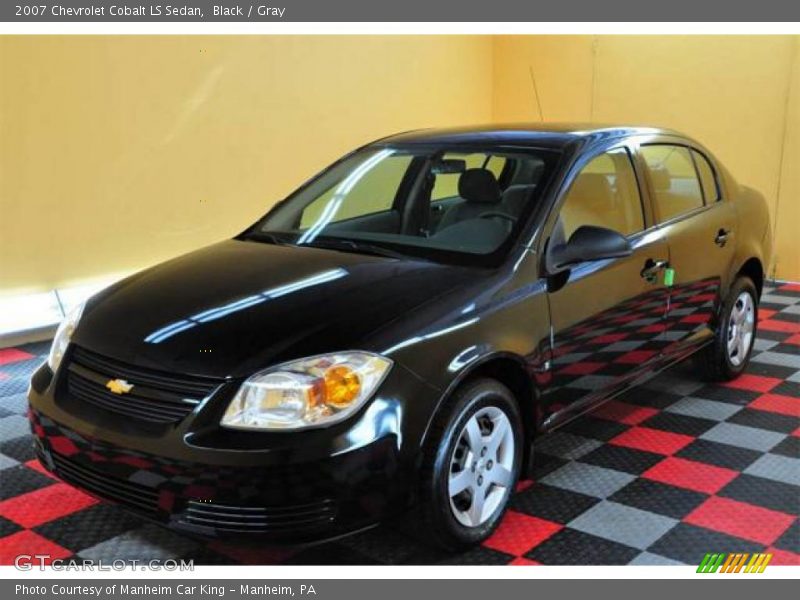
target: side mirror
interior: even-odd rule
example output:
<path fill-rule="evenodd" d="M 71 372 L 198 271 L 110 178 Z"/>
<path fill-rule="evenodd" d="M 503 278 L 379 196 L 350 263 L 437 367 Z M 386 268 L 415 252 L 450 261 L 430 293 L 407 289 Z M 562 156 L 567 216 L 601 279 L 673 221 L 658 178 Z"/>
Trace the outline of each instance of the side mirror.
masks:
<path fill-rule="evenodd" d="M 627 239 L 619 233 L 613 230 L 601 227 L 585 225 L 577 229 L 570 237 L 567 243 L 553 246 L 548 250 L 547 265 L 550 272 L 555 273 L 577 263 L 603 259 L 623 257 L 631 255 L 633 250 Z"/>

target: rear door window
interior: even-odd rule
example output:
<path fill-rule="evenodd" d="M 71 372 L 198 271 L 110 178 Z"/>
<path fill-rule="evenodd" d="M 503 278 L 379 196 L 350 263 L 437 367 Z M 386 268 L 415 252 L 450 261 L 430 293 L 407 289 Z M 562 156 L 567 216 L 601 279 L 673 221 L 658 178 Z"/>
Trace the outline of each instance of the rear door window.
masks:
<path fill-rule="evenodd" d="M 659 221 L 663 222 L 680 216 L 703 206 L 704 202 L 702 189 L 690 150 L 683 146 L 664 144 L 643 145 L 640 150 L 649 171 Z"/>

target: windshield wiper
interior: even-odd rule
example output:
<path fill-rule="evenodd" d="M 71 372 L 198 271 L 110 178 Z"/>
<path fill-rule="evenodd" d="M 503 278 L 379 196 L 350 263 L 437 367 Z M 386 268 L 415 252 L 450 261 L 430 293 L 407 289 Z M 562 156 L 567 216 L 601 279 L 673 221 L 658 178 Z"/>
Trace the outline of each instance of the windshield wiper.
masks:
<path fill-rule="evenodd" d="M 408 259 L 407 255 L 379 245 L 348 239 L 317 239 L 312 242 L 299 245 L 329 249 L 354 252 L 399 259 Z"/>

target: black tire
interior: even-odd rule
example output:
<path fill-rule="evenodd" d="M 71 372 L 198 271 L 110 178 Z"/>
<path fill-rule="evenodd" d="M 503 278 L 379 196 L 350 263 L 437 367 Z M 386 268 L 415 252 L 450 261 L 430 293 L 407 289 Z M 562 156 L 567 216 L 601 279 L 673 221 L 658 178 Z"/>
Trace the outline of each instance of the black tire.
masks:
<path fill-rule="evenodd" d="M 719 324 L 712 343 L 699 353 L 699 364 L 702 376 L 709 381 L 728 381 L 736 378 L 747 368 L 756 336 L 758 320 L 758 291 L 750 278 L 745 276 L 739 276 L 732 285 L 722 307 Z M 743 359 L 739 364 L 734 364 L 729 355 L 727 348 L 732 312 L 740 295 L 745 292 L 751 295 L 753 306 L 753 323 L 752 338 Z"/>
<path fill-rule="evenodd" d="M 523 455 L 524 437 L 520 413 L 516 400 L 507 387 L 493 379 L 477 379 L 468 382 L 454 392 L 435 417 L 423 450 L 422 465 L 419 484 L 419 507 L 415 517 L 415 529 L 422 540 L 451 551 L 459 550 L 481 542 L 491 535 L 501 520 L 518 479 Z M 483 408 L 494 407 L 501 410 L 509 420 L 514 441 L 512 483 L 506 488 L 504 497 L 490 518 L 480 526 L 468 527 L 458 521 L 451 508 L 448 484 L 452 460 L 461 434 L 469 419 Z"/>

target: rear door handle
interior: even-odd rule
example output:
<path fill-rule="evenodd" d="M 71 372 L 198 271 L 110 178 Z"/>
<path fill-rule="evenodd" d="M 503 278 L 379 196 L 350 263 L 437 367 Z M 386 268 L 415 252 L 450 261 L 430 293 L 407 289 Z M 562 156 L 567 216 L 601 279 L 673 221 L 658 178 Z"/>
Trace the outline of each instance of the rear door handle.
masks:
<path fill-rule="evenodd" d="M 717 233 L 714 241 L 719 247 L 724 247 L 727 242 L 730 232 L 731 231 L 721 228 Z"/>
<path fill-rule="evenodd" d="M 652 258 L 648 258 L 645 262 L 644 267 L 640 273 L 641 277 L 651 283 L 655 282 L 660 271 L 668 267 L 669 263 L 667 260 L 653 260 Z"/>

